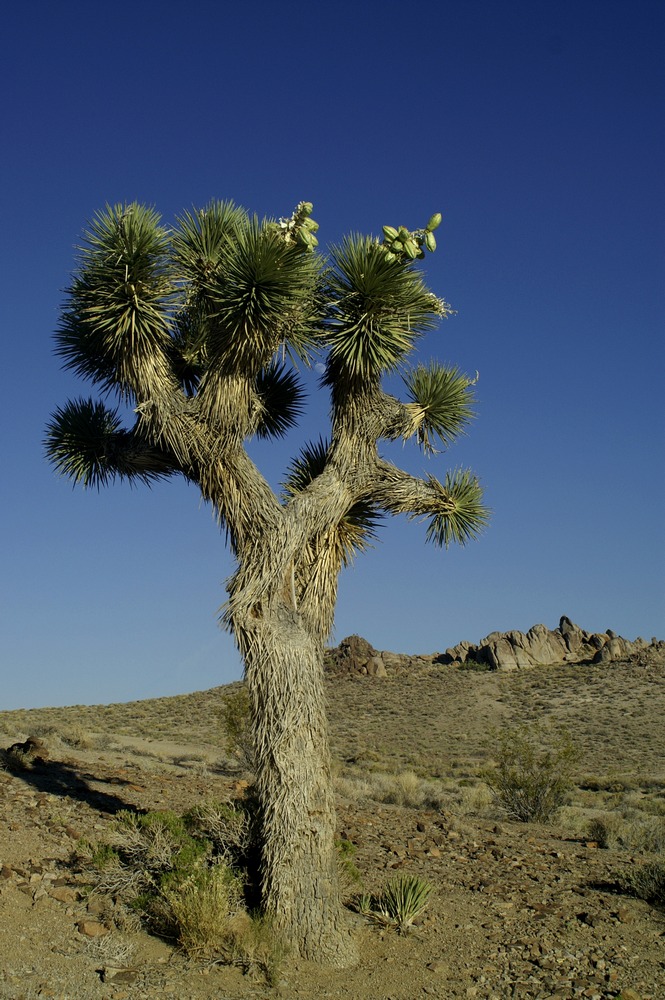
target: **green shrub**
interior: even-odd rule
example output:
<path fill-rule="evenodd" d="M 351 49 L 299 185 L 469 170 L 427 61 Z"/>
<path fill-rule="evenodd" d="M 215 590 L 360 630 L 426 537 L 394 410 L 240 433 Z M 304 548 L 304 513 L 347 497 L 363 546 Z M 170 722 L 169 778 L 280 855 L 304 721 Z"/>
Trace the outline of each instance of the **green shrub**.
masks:
<path fill-rule="evenodd" d="M 215 854 L 224 857 L 233 867 L 245 867 L 254 840 L 255 832 L 250 798 L 233 803 L 210 800 L 193 807 L 184 817 L 184 821 L 192 834 L 202 837 L 211 843 Z"/>
<path fill-rule="evenodd" d="M 347 903 L 362 881 L 360 873 L 355 863 L 354 858 L 356 851 L 355 845 L 349 841 L 344 839 L 336 840 L 341 898 Z"/>
<path fill-rule="evenodd" d="M 462 671 L 481 672 L 492 672 L 495 668 L 487 661 L 481 661 L 472 659 L 468 659 L 459 665 L 458 669 Z"/>
<path fill-rule="evenodd" d="M 99 869 L 103 869 L 110 865 L 114 865 L 118 864 L 120 860 L 117 851 L 111 845 L 104 843 L 95 844 L 90 846 L 90 861 L 93 866 Z"/>
<path fill-rule="evenodd" d="M 541 728 L 531 729 L 524 725 L 505 729 L 493 734 L 496 741 L 494 766 L 485 769 L 481 774 L 496 798 L 511 817 L 523 822 L 545 822 L 552 817 L 565 800 L 566 793 L 572 784 L 571 775 L 577 752 L 568 733 L 562 729 L 547 731 Z"/>
<path fill-rule="evenodd" d="M 212 852 L 211 844 L 203 838 L 197 838 L 189 833 L 182 818 L 171 812 L 155 812 L 139 814 L 126 811 L 118 814 L 114 843 L 80 844 L 78 850 L 78 860 L 89 874 L 93 891 L 115 899 L 161 933 L 176 934 L 177 924 L 169 902 L 169 896 L 204 871 Z"/>
<path fill-rule="evenodd" d="M 115 901 L 158 933 L 175 939 L 189 955 L 260 969 L 268 981 L 275 977 L 284 949 L 279 935 L 273 934 L 268 921 L 248 916 L 244 899 L 250 896 L 258 867 L 255 856 L 255 801 L 251 794 L 238 803 L 209 802 L 197 806 L 181 817 L 172 812 L 119 813 L 114 843 L 79 844 L 78 859 L 89 874 L 93 891 Z M 349 850 L 341 853 L 348 858 Z"/>
<path fill-rule="evenodd" d="M 189 956 L 210 957 L 219 956 L 229 949 L 229 922 L 242 907 L 242 879 L 221 861 L 210 868 L 198 871 L 173 888 L 163 889 L 163 897 L 168 909 L 168 915 L 174 926 L 178 941 Z"/>
<path fill-rule="evenodd" d="M 225 732 L 227 752 L 236 759 L 238 763 L 243 769 L 253 773 L 255 769 L 255 758 L 249 694 L 244 683 L 227 696 L 224 701 L 220 717 Z"/>

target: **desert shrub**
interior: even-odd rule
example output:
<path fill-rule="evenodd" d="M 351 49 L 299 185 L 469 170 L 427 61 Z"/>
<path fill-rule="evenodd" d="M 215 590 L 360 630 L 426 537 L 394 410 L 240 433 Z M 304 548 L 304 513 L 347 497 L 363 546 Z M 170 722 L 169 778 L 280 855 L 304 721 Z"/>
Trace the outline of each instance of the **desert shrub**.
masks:
<path fill-rule="evenodd" d="M 30 753 L 15 749 L 3 750 L 0 755 L 0 765 L 5 769 L 11 772 L 19 773 L 23 771 L 31 770 L 34 765 L 34 758 Z"/>
<path fill-rule="evenodd" d="M 249 795 L 243 799 L 232 802 L 220 802 L 212 800 L 197 805 L 185 814 L 184 820 L 189 830 L 194 834 L 203 838 L 212 844 L 214 855 L 222 857 L 234 867 L 246 867 L 256 843 L 256 829 L 253 797 Z"/>
<path fill-rule="evenodd" d="M 419 808 L 423 803 L 424 797 L 422 780 L 412 771 L 405 771 L 391 776 L 382 776 L 383 787 L 381 791 L 381 801 L 402 806 Z"/>
<path fill-rule="evenodd" d="M 616 808 L 610 803 L 604 802 L 594 807 L 581 807 L 577 804 L 567 804 L 562 807 L 558 819 L 559 823 L 567 828 L 573 835 L 597 842 L 600 847 L 613 850 L 637 852 L 648 854 L 665 854 L 665 817 L 639 808 Z"/>
<path fill-rule="evenodd" d="M 587 833 L 590 840 L 596 842 L 600 848 L 607 849 L 610 845 L 610 833 L 606 820 L 600 817 L 594 817 L 588 821 L 587 829 Z"/>
<path fill-rule="evenodd" d="M 285 954 L 282 941 L 266 920 L 250 917 L 246 909 L 258 868 L 255 852 L 254 798 L 251 793 L 236 803 L 207 802 L 197 806 L 181 817 L 172 812 L 120 813 L 113 843 L 92 844 L 80 842 L 77 849 L 80 865 L 87 871 L 95 894 L 102 894 L 138 917 L 157 933 L 174 938 L 190 956 L 240 964 L 247 970 L 260 970 L 270 982 Z M 121 926 L 122 914 L 112 914 L 115 925 Z"/>
<path fill-rule="evenodd" d="M 211 853 L 211 844 L 204 839 L 192 836 L 188 831 L 182 818 L 171 812 L 153 812 L 145 814 L 123 812 L 119 813 L 114 843 L 80 844 L 77 851 L 77 859 L 89 876 L 94 891 L 114 898 L 136 913 L 160 932 L 172 934 L 177 926 L 168 895 L 201 874 Z"/>
<path fill-rule="evenodd" d="M 30 770 L 39 765 L 43 764 L 48 758 L 48 752 L 41 739 L 33 734 L 24 741 L 18 741 L 5 750 L 0 751 L 0 762 L 3 768 L 12 771 L 18 772 Z"/>
<path fill-rule="evenodd" d="M 408 770 L 395 774 L 375 773 L 355 782 L 359 793 L 352 797 L 362 797 L 389 804 L 393 804 L 408 808 L 429 808 L 438 809 L 446 798 L 444 790 L 440 783 L 429 782 L 419 777 L 414 771 Z M 338 782 L 338 787 L 346 787 L 346 793 L 352 791 L 353 786 L 343 786 Z"/>
<path fill-rule="evenodd" d="M 336 840 L 341 897 L 344 902 L 348 902 L 357 891 L 362 879 L 354 860 L 356 848 L 352 842 L 344 839 Z"/>
<path fill-rule="evenodd" d="M 238 763 L 245 770 L 253 773 L 255 769 L 254 745 L 249 694 L 244 684 L 225 697 L 220 717 L 225 732 L 226 742 L 226 750 Z"/>
<path fill-rule="evenodd" d="M 653 905 L 665 906 L 665 856 L 644 863 L 632 869 L 627 870 L 620 875 L 619 884 L 623 892 L 644 900 Z"/>
<path fill-rule="evenodd" d="M 495 744 L 495 764 L 485 769 L 481 775 L 498 801 L 511 817 L 523 822 L 545 822 L 552 817 L 565 800 L 566 794 L 572 784 L 571 775 L 577 752 L 568 733 L 561 729 L 553 731 L 518 726 L 493 733 Z"/>
<path fill-rule="evenodd" d="M 463 816 L 486 816 L 491 815 L 495 798 L 485 782 L 474 782 L 462 779 L 449 799 L 447 806 L 455 812 Z"/>
<path fill-rule="evenodd" d="M 358 912 L 378 922 L 394 926 L 399 933 L 407 933 L 411 928 L 415 919 L 423 912 L 427 904 L 433 888 L 431 883 L 415 875 L 403 875 L 390 881 L 381 892 L 374 895 L 363 893 L 356 896 L 354 904 Z"/>
<path fill-rule="evenodd" d="M 269 986 L 277 985 L 282 964 L 288 953 L 288 946 L 281 934 L 276 931 L 270 918 L 262 915 L 251 915 L 246 912 L 239 912 L 236 916 L 229 920 L 225 935 L 225 941 L 229 954 L 229 960 L 241 966 L 245 973 L 261 972 Z"/>
<path fill-rule="evenodd" d="M 170 811 L 157 811 L 144 814 L 126 812 L 119 814 L 122 838 L 118 851 L 124 864 L 143 869 L 155 883 L 160 885 L 165 881 L 175 883 L 182 876 L 183 880 L 199 867 L 210 852 L 210 845 L 205 839 L 192 836 L 188 830 L 183 818 Z"/>
<path fill-rule="evenodd" d="M 468 659 L 459 665 L 458 669 L 462 671 L 481 672 L 489 672 L 495 669 L 488 661 L 483 661 L 471 659 Z"/>
<path fill-rule="evenodd" d="M 665 853 L 665 819 L 661 816 L 654 816 L 634 810 L 629 810 L 616 817 L 613 826 L 617 846 L 630 850 L 640 851 L 648 853 Z"/>
<path fill-rule="evenodd" d="M 112 933 L 101 937 L 90 938 L 85 941 L 85 951 L 100 965 L 119 967 L 126 967 L 132 964 L 136 951 L 136 942 L 124 934 Z"/>
<path fill-rule="evenodd" d="M 58 734 L 60 739 L 65 745 L 78 749 L 89 749 L 93 744 L 93 739 L 83 726 L 77 723 L 73 723 L 67 727 L 60 730 Z"/>
<path fill-rule="evenodd" d="M 163 891 L 163 899 L 167 906 L 169 917 L 176 930 L 177 939 L 188 955 L 200 957 L 212 957 L 228 950 L 229 921 L 242 909 L 242 881 L 222 860 L 211 867 L 194 872 L 185 881 Z"/>

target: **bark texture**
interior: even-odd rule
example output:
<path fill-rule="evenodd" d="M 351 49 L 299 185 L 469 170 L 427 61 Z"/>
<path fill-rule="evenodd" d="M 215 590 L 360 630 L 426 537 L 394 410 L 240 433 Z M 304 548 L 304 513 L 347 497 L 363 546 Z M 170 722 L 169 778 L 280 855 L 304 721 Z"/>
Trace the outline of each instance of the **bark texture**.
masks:
<path fill-rule="evenodd" d="M 319 640 L 307 633 L 294 610 L 282 605 L 272 613 L 236 626 L 236 633 L 243 652 L 254 723 L 258 794 L 262 807 L 262 896 L 264 909 L 287 940 L 306 959 L 345 967 L 357 961 L 357 949 L 340 899 L 335 831 L 335 817 L 323 675 L 323 649 Z"/>

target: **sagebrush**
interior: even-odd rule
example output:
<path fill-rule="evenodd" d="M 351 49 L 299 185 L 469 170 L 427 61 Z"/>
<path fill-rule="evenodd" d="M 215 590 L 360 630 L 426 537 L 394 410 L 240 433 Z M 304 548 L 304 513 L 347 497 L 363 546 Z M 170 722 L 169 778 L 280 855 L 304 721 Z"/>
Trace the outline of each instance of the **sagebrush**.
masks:
<path fill-rule="evenodd" d="M 579 753 L 566 729 L 548 730 L 538 727 L 517 726 L 494 732 L 494 764 L 482 771 L 481 775 L 509 816 L 523 822 L 547 822 L 564 802 L 572 781 L 572 770 Z"/>

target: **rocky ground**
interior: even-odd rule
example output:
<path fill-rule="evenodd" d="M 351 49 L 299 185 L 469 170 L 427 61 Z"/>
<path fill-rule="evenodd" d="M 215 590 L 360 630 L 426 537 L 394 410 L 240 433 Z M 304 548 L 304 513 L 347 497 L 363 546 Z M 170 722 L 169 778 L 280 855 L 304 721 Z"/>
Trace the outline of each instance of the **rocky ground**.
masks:
<path fill-rule="evenodd" d="M 561 817 L 551 826 L 509 822 L 496 806 L 461 805 L 465 794 L 481 799 L 473 771 L 482 760 L 481 737 L 492 723 L 562 715 L 577 722 L 585 774 L 592 770 L 599 788 L 604 766 L 621 792 L 604 792 L 603 808 L 624 809 L 626 793 L 654 804 L 665 800 L 662 712 L 665 707 L 665 666 L 628 662 L 579 668 L 573 685 L 570 666 L 504 675 L 426 663 L 406 677 L 336 676 L 329 681 L 333 741 L 338 762 L 338 833 L 356 846 L 355 860 L 367 891 L 377 891 L 393 874 L 418 873 L 434 883 L 434 892 L 420 924 L 407 937 L 354 915 L 361 944 L 361 961 L 355 970 L 335 971 L 285 959 L 273 988 L 239 969 L 187 960 L 174 945 L 139 930 L 120 931 L 112 926 L 108 901 L 87 893 L 83 877 L 70 860 L 79 839 L 105 840 L 119 808 L 184 810 L 202 799 L 232 795 L 238 780 L 222 762 L 211 721 L 224 689 L 185 699 L 164 699 L 154 711 L 142 703 L 105 709 L 0 714 L 0 730 L 13 739 L 41 731 L 49 759 L 24 772 L 0 771 L 0 997 L 15 1000 L 129 1000 L 168 996 L 238 1000 L 252 997 L 353 998 L 357 1000 L 567 998 L 661 1000 L 665 995 L 665 912 L 617 891 L 618 873 L 645 860 L 642 853 L 619 846 L 604 850 Z M 442 782 L 438 801 L 381 801 L 376 776 L 399 775 L 405 764 Z M 63 740 L 68 719 L 88 735 L 75 747 Z M 436 721 L 449 740 L 430 732 Z M 169 734 L 154 720 L 171 719 Z M 139 714 L 145 729 L 137 734 Z"/>

